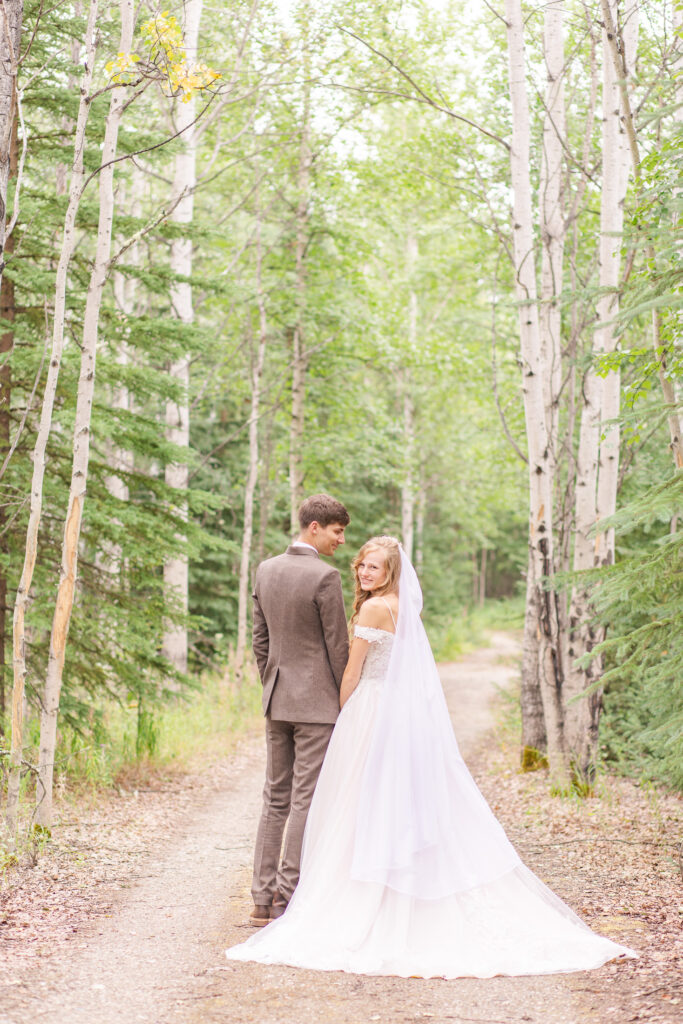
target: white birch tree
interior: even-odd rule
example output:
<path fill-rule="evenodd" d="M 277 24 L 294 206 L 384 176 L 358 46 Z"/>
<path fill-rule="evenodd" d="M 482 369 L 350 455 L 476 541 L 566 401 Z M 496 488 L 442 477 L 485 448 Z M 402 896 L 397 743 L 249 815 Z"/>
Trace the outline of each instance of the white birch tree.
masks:
<path fill-rule="evenodd" d="M 309 362 L 309 355 L 305 327 L 307 296 L 306 292 L 307 282 L 306 251 L 308 239 L 309 209 L 312 158 L 310 136 L 311 105 L 310 58 L 307 31 L 304 37 L 301 128 L 297 172 L 297 186 L 295 254 L 295 320 L 292 336 L 292 371 L 289 470 L 290 504 L 290 527 L 292 536 L 298 534 L 299 526 L 297 512 L 303 496 L 303 444 L 305 421 L 306 378 Z"/>
<path fill-rule="evenodd" d="M 247 611 L 249 599 L 254 500 L 259 474 L 259 427 L 262 381 L 266 354 L 268 330 L 262 263 L 261 211 L 257 196 L 256 247 L 256 294 L 258 314 L 258 338 L 255 351 L 252 343 L 251 350 L 251 401 L 248 427 L 249 439 L 249 459 L 244 498 L 244 514 L 238 597 L 238 624 L 236 654 L 236 670 L 241 679 L 246 648 L 247 630 Z"/>
<path fill-rule="evenodd" d="M 102 149 L 102 166 L 99 176 L 99 213 L 95 259 L 87 293 L 83 327 L 81 363 L 77 398 L 71 480 L 62 547 L 61 572 L 51 631 L 47 672 L 41 710 L 39 777 L 36 794 L 37 820 L 42 826 L 50 826 L 52 817 L 52 790 L 57 733 L 57 721 L 68 630 L 74 601 L 78 566 L 78 548 L 87 482 L 91 431 L 90 426 L 94 393 L 99 317 L 103 293 L 109 267 L 114 210 L 113 178 L 119 128 L 127 89 L 116 85 L 112 90 Z M 118 52 L 128 53 L 131 49 L 134 29 L 134 0 L 120 0 L 121 31 Z"/>
<path fill-rule="evenodd" d="M 554 568 L 553 506 L 554 480 L 550 433 L 547 423 L 544 381 L 549 375 L 549 367 L 544 364 L 537 291 L 530 170 L 530 122 L 527 92 L 522 10 L 520 0 L 506 0 L 510 98 L 512 109 L 512 132 L 510 155 L 513 196 L 513 252 L 516 292 L 519 314 L 523 392 L 528 451 L 530 506 L 529 535 L 531 585 L 538 608 L 538 652 L 539 680 L 547 733 L 549 763 L 553 787 L 563 790 L 567 788 L 569 780 L 564 733 L 564 710 L 562 704 L 562 665 L 560 649 L 560 628 L 556 595 L 543 587 L 543 579 L 552 575 Z"/>
<path fill-rule="evenodd" d="M 63 351 L 68 273 L 76 242 L 75 221 L 82 193 L 86 125 L 90 109 L 96 46 L 95 33 L 99 7 L 98 0 L 91 0 L 84 42 L 84 69 L 80 84 L 80 97 L 75 132 L 69 196 L 56 275 L 51 351 L 38 431 L 34 448 L 29 511 L 24 560 L 16 594 L 13 617 L 13 665 L 12 732 L 6 820 L 11 832 L 15 831 L 23 748 L 24 693 L 26 674 L 26 634 L 25 619 L 37 553 L 37 545 L 42 509 L 46 454 Z"/>
<path fill-rule="evenodd" d="M 182 236 L 174 238 L 171 247 L 171 270 L 175 278 L 170 292 L 174 315 L 184 324 L 191 324 L 194 319 L 193 297 L 191 284 L 193 244 L 189 228 L 193 219 L 196 181 L 197 137 L 193 127 L 196 117 L 196 100 L 192 98 L 178 105 L 176 127 L 183 144 L 175 159 L 173 189 L 173 221 L 186 229 Z M 190 437 L 189 408 L 190 363 L 189 355 L 183 355 L 172 364 L 169 372 L 180 388 L 181 396 L 178 401 L 169 401 L 166 406 L 166 439 L 181 448 L 188 448 Z M 164 564 L 164 583 L 168 598 L 183 615 L 188 613 L 189 564 L 186 554 L 180 551 Z M 183 673 L 187 671 L 188 644 L 187 627 L 181 624 L 168 626 L 163 637 L 162 649 L 164 655 L 175 669 Z M 203 0 L 187 0 L 184 9 L 184 35 L 186 51 L 196 60 Z M 186 490 L 188 485 L 188 466 L 182 462 L 168 464 L 165 469 L 165 480 L 167 485 L 180 491 Z"/>
<path fill-rule="evenodd" d="M 640 148 L 634 115 L 628 89 L 628 71 L 625 38 L 614 15 L 612 0 L 601 0 L 607 43 L 612 58 L 621 96 L 624 128 L 628 142 L 634 173 L 636 194 L 640 195 L 642 191 L 642 173 Z M 683 434 L 674 386 L 667 372 L 666 349 L 661 342 L 661 313 L 655 306 L 651 314 L 651 339 L 658 365 L 659 380 L 665 404 L 670 435 L 670 445 L 675 465 L 678 469 L 683 468 Z M 653 244 L 648 240 L 644 246 L 648 260 L 655 266 L 656 256 Z"/>
<path fill-rule="evenodd" d="M 400 376 L 402 397 L 403 456 L 404 468 L 401 486 L 401 517 L 403 546 L 409 558 L 413 557 L 415 526 L 416 489 L 415 472 L 415 405 L 412 390 L 413 382 L 410 367 L 403 367 Z M 415 232 L 410 230 L 406 242 L 406 274 L 408 282 L 407 334 L 409 354 L 415 353 L 417 346 L 418 300 L 414 277 L 416 268 L 418 253 L 418 244 Z"/>
<path fill-rule="evenodd" d="M 539 191 L 541 250 L 541 283 L 539 323 L 545 418 L 554 487 L 557 482 L 557 471 L 559 436 L 559 401 L 562 379 L 561 302 L 566 224 L 563 208 L 563 147 L 565 140 L 564 73 L 564 3 L 557 2 L 546 5 L 544 16 L 543 46 L 546 80 Z M 538 593 L 534 581 L 534 567 L 530 558 L 527 571 L 527 596 L 525 615 L 521 701 L 522 723 L 522 765 L 526 770 L 535 767 L 544 753 L 547 743 L 538 657 L 539 617 Z"/>
<path fill-rule="evenodd" d="M 602 181 L 600 215 L 598 323 L 593 336 L 593 358 L 584 376 L 575 488 L 575 532 L 573 570 L 578 571 L 614 562 L 614 530 L 592 532 L 601 519 L 614 513 L 617 499 L 620 442 L 619 415 L 621 383 L 619 370 L 612 370 L 602 378 L 595 372 L 595 360 L 614 351 L 617 341 L 615 318 L 618 313 L 621 258 L 620 254 L 630 157 L 623 121 L 624 111 L 606 29 L 602 29 Z M 577 660 L 589 652 L 603 637 L 604 631 L 593 624 L 593 613 L 585 587 L 578 585 L 572 589 L 568 629 L 566 668 L 567 740 L 575 772 L 590 783 L 596 762 L 601 694 L 599 687 L 579 701 L 577 696 L 596 682 L 602 673 L 602 660 L 595 657 L 585 668 L 576 664 Z M 631 3 L 625 13 L 625 66 L 631 76 L 637 47 L 638 19 L 637 4 Z M 612 14 L 616 15 L 617 3 L 610 0 Z"/>

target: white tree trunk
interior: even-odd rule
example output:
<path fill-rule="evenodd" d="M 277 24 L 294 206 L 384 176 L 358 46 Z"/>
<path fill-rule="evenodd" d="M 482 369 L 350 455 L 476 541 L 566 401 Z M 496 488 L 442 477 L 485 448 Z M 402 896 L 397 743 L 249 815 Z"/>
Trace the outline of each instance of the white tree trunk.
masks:
<path fill-rule="evenodd" d="M 552 575 L 554 567 L 553 504 L 553 466 L 546 420 L 544 378 L 550 374 L 550 368 L 544 365 L 537 299 L 530 172 L 530 123 L 526 88 L 523 19 L 520 0 L 506 0 L 510 93 L 512 109 L 511 176 L 513 192 L 513 246 L 519 318 L 525 415 L 529 462 L 530 516 L 529 544 L 531 585 L 534 589 L 539 618 L 538 653 L 539 676 L 548 740 L 548 751 L 552 783 L 557 789 L 565 789 L 569 782 L 564 736 L 564 716 L 562 704 L 562 665 L 556 595 L 543 589 L 543 578 Z"/>
<path fill-rule="evenodd" d="M 132 455 L 121 448 L 111 439 L 106 440 L 107 460 L 112 472 L 105 477 L 106 488 L 117 501 L 125 502 L 129 501 L 129 487 L 122 474 L 132 469 Z M 127 317 L 134 315 L 138 280 L 115 269 L 113 276 L 112 285 L 116 306 Z M 140 198 L 143 187 L 143 172 L 134 164 L 131 170 L 131 197 L 129 206 L 125 181 L 119 181 L 116 197 L 117 208 L 128 212 L 131 217 L 139 217 L 141 210 Z M 96 565 L 112 577 L 119 577 L 122 567 L 123 552 L 120 544 L 113 543 L 97 548 Z M 112 409 L 125 412 L 130 410 L 131 398 L 128 387 L 123 383 L 113 388 L 109 402 Z M 116 363 L 124 369 L 130 362 L 130 353 L 125 337 L 121 340 L 115 355 Z M 140 261 L 140 243 L 136 243 L 128 250 L 127 259 L 128 264 L 137 266 Z"/>
<path fill-rule="evenodd" d="M 192 124 L 196 116 L 196 103 L 194 97 L 187 102 L 179 102 L 175 130 L 182 132 L 180 138 L 183 149 L 176 154 L 173 190 L 174 209 L 172 221 L 189 227 L 193 220 L 197 141 Z M 168 402 L 166 406 L 166 439 L 179 447 L 188 447 L 190 438 L 189 415 L 189 356 L 183 356 L 170 367 L 171 375 L 180 386 L 183 396 L 179 402 Z M 164 584 L 169 599 L 186 615 L 188 610 L 189 571 L 188 559 L 184 553 L 179 553 L 167 561 L 164 567 Z M 162 645 L 163 654 L 174 668 L 181 672 L 187 672 L 188 642 L 186 625 L 169 626 L 164 633 Z M 186 51 L 190 59 L 196 60 L 203 0 L 187 0 L 184 7 L 184 38 Z M 171 270 L 174 275 L 189 279 L 192 272 L 192 238 L 189 230 L 182 236 L 173 240 L 171 247 Z M 189 280 L 178 280 L 171 287 L 171 301 L 175 315 L 182 323 L 191 324 L 194 318 L 192 287 Z M 187 464 L 174 463 L 166 466 L 165 479 L 167 486 L 186 491 L 189 481 Z"/>
<path fill-rule="evenodd" d="M 417 504 L 415 524 L 415 568 L 419 577 L 421 577 L 424 569 L 424 531 L 426 514 L 427 496 L 427 486 L 423 480 L 421 480 L 417 499 Z"/>
<path fill-rule="evenodd" d="M 310 181 L 311 173 L 310 122 L 310 61 L 306 44 L 304 52 L 303 71 L 304 75 L 302 120 L 297 177 L 297 191 L 295 269 L 296 319 L 292 337 L 292 373 L 289 469 L 290 499 L 290 528 L 293 537 L 299 532 L 298 509 L 303 497 L 303 442 L 305 422 L 305 403 L 306 377 L 309 359 L 304 323 L 306 308 L 306 250 L 308 235 Z"/>
<path fill-rule="evenodd" d="M 537 769 L 544 761 L 547 749 L 547 737 L 539 674 L 538 640 L 539 636 L 539 614 L 537 604 L 537 589 L 533 581 L 533 567 L 530 553 L 528 563 L 521 680 L 520 703 L 522 724 L 521 747 L 521 765 L 523 772 Z"/>
<path fill-rule="evenodd" d="M 135 316 L 138 281 L 134 276 L 129 276 L 119 271 L 114 271 L 113 288 L 116 304 L 126 317 Z M 145 185 L 143 172 L 134 163 L 131 170 L 129 212 L 132 217 L 140 218 L 142 210 L 142 196 Z M 125 481 L 115 474 L 107 476 L 107 487 L 112 495 L 122 501 L 129 501 L 129 488 Z M 123 411 L 130 411 L 131 399 L 128 387 L 123 384 L 114 389 L 111 399 L 112 408 Z M 111 448 L 111 464 L 115 469 L 128 470 L 132 468 L 130 454 L 115 446 Z M 117 363 L 123 368 L 130 364 L 130 353 L 125 339 L 116 354 Z M 137 242 L 131 246 L 127 256 L 127 263 L 137 268 L 140 264 L 140 244 Z M 119 187 L 117 201 L 118 208 L 125 208 L 127 203 L 126 189 L 122 183 Z"/>
<path fill-rule="evenodd" d="M 564 2 L 546 4 L 544 18 L 544 56 L 546 67 L 546 86 L 539 190 L 540 195 L 541 261 L 541 301 L 539 319 L 542 363 L 546 369 L 543 382 L 547 429 L 553 464 L 557 463 L 559 399 L 562 381 L 561 298 L 563 283 L 563 260 L 566 229 L 563 207 L 563 145 L 566 136 L 564 93 Z"/>
<path fill-rule="evenodd" d="M 401 488 L 401 523 L 402 543 L 407 556 L 412 559 L 414 540 L 415 502 L 414 462 L 415 442 L 414 404 L 411 391 L 412 377 L 408 369 L 404 369 L 401 373 L 400 377 L 402 388 L 403 421 L 402 425 L 404 470 Z"/>
<path fill-rule="evenodd" d="M 404 466 L 401 496 L 402 543 L 408 557 L 412 559 L 414 542 L 416 490 L 415 483 L 415 410 L 412 389 L 412 374 L 407 366 L 401 372 L 403 415 L 403 458 Z M 415 234 L 411 229 L 406 240 L 406 274 L 409 286 L 407 331 L 409 353 L 415 353 L 417 346 L 418 301 L 414 283 L 414 277 L 418 254 L 418 246 Z"/>
<path fill-rule="evenodd" d="M 624 207 L 630 164 L 628 141 L 622 123 L 624 112 L 620 100 L 620 93 L 606 35 L 603 28 L 603 114 L 613 122 L 609 144 L 615 146 L 614 166 L 602 175 L 602 200 L 607 208 L 604 220 L 601 206 L 600 279 L 601 296 L 598 302 L 598 321 L 608 323 L 596 332 L 596 354 L 614 352 L 617 339 L 613 321 L 619 310 L 618 293 L 620 270 L 620 241 L 623 229 Z M 620 428 L 619 421 L 621 380 L 619 370 L 609 372 L 602 382 L 600 459 L 598 472 L 597 521 L 615 513 L 619 470 Z M 635 62 L 638 32 L 638 5 L 632 0 L 626 3 L 623 37 L 624 49 L 623 57 L 627 74 L 632 74 Z M 610 528 L 596 536 L 596 564 L 611 564 L 614 560 L 614 529 Z M 617 8 L 616 0 L 610 0 L 614 13 Z"/>
<path fill-rule="evenodd" d="M 640 196 L 642 189 L 642 173 L 637 132 L 628 90 L 629 67 L 625 53 L 627 46 L 625 38 L 628 26 L 626 25 L 621 37 L 615 17 L 612 0 L 601 0 L 607 42 L 619 85 L 624 116 L 623 121 L 629 146 L 636 182 L 636 192 Z M 670 436 L 670 445 L 676 467 L 683 468 L 683 436 L 674 387 L 667 371 L 667 346 L 661 346 L 661 317 L 658 309 L 653 309 L 651 314 L 652 330 L 652 342 L 658 364 L 658 373 L 667 414 Z M 648 259 L 654 266 L 656 258 L 654 247 L 650 241 L 645 241 L 645 251 Z M 633 10 L 637 10 L 637 2 L 633 0 Z"/>
<path fill-rule="evenodd" d="M 24 694 L 26 662 L 25 618 L 37 553 L 37 544 L 42 508 L 42 499 L 47 447 L 64 343 L 65 305 L 69 266 L 76 243 L 75 222 L 81 195 L 86 125 L 90 107 L 90 96 L 96 47 L 95 30 L 98 12 L 98 0 L 91 0 L 85 38 L 84 70 L 80 85 L 80 97 L 75 134 L 69 197 L 56 276 L 52 345 L 38 432 L 34 449 L 29 512 L 24 561 L 16 595 L 13 619 L 13 662 L 12 735 L 7 807 L 7 821 L 11 832 L 15 831 L 23 744 Z"/>
<path fill-rule="evenodd" d="M 599 520 L 614 513 L 616 506 L 620 444 L 619 412 L 620 406 L 620 373 L 614 370 L 601 379 L 591 365 L 584 376 L 575 491 L 575 536 L 573 568 L 577 572 L 599 565 L 611 564 L 614 559 L 614 532 L 611 528 L 594 536 L 588 536 Z M 622 120 L 623 110 L 618 83 L 606 33 L 603 28 L 602 139 L 602 179 L 600 216 L 598 325 L 593 336 L 593 358 L 613 352 L 617 341 L 614 319 L 618 313 L 621 238 L 623 230 L 624 205 L 631 159 Z M 592 623 L 593 612 L 586 588 L 579 585 L 573 588 L 570 606 L 566 666 L 567 742 L 574 769 L 580 780 L 590 785 L 595 771 L 602 692 L 598 688 L 581 700 L 571 700 L 598 681 L 602 672 L 601 658 L 594 658 L 587 667 L 577 666 L 576 661 L 589 652 L 603 637 L 603 631 Z M 637 4 L 627 6 L 624 38 L 626 67 L 633 69 L 637 44 L 638 18 Z M 610 0 L 614 17 L 617 2 Z"/>
<path fill-rule="evenodd" d="M 566 134 L 564 96 L 564 3 L 555 3 L 545 7 L 543 44 L 546 69 L 546 82 L 539 190 L 539 204 L 541 244 L 541 287 L 539 321 L 543 395 L 550 472 L 556 485 L 559 441 L 559 401 L 562 379 L 561 298 L 563 283 L 563 263 L 566 226 L 563 208 L 563 146 Z M 533 581 L 535 570 L 530 560 L 528 564 L 521 694 L 522 742 L 521 764 L 524 770 L 532 770 L 545 762 L 547 735 L 543 712 L 539 659 L 540 613 L 542 607 Z M 564 616 L 560 613 L 558 631 L 564 624 Z M 568 532 L 568 525 L 561 523 L 564 531 Z"/>
<path fill-rule="evenodd" d="M 47 673 L 41 711 L 39 774 L 36 796 L 38 823 L 49 827 L 52 817 L 52 788 L 59 704 L 68 631 L 74 601 L 78 563 L 78 548 L 87 481 L 100 307 L 109 265 L 114 209 L 113 177 L 119 127 L 126 95 L 126 88 L 113 88 L 106 122 L 99 179 L 99 216 L 95 260 L 89 283 L 84 316 L 82 349 L 75 422 L 71 481 L 62 548 L 62 567 L 51 632 Z M 134 22 L 134 0 L 120 0 L 121 28 L 119 51 L 129 52 L 132 45 Z"/>
<path fill-rule="evenodd" d="M 249 424 L 249 467 L 245 487 L 243 532 L 239 584 L 238 609 L 238 626 L 236 656 L 237 673 L 241 676 L 246 648 L 247 624 L 247 611 L 249 596 L 251 553 L 253 533 L 253 517 L 254 497 L 259 475 L 259 426 L 261 387 L 267 344 L 267 318 L 262 273 L 261 224 L 259 210 L 257 214 L 256 267 L 257 302 L 259 315 L 259 328 L 257 350 L 252 355 L 252 371 L 251 376 L 252 394 Z"/>

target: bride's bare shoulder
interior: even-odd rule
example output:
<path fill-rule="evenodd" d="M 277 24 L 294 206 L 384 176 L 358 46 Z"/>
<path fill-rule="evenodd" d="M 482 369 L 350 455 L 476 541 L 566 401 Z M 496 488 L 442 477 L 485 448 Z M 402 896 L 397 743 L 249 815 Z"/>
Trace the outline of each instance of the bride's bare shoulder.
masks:
<path fill-rule="evenodd" d="M 364 602 L 359 611 L 358 620 L 358 624 L 362 626 L 367 626 L 375 628 L 392 630 L 391 618 L 385 602 L 379 597 L 371 597 Z"/>

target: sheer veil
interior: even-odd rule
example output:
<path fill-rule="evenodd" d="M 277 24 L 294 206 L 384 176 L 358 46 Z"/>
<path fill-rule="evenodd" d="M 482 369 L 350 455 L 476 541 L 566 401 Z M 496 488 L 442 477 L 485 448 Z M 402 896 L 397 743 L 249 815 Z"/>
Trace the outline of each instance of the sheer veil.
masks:
<path fill-rule="evenodd" d="M 515 868 L 521 861 L 475 784 L 459 752 L 431 648 L 421 619 L 422 593 L 415 570 L 402 547 L 398 621 L 389 666 L 365 766 L 357 819 L 352 868 L 353 879 L 376 882 L 419 899 L 437 899 L 488 883 Z"/>

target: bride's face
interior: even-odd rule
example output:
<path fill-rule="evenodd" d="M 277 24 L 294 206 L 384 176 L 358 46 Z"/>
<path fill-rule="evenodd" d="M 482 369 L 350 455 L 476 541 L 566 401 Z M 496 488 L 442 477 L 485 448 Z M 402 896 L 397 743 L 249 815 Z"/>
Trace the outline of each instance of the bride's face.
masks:
<path fill-rule="evenodd" d="M 386 568 L 386 554 L 380 547 L 367 551 L 363 559 L 358 565 L 357 569 L 359 581 L 362 589 L 367 592 L 371 592 L 383 585 L 386 580 L 387 575 Z"/>

